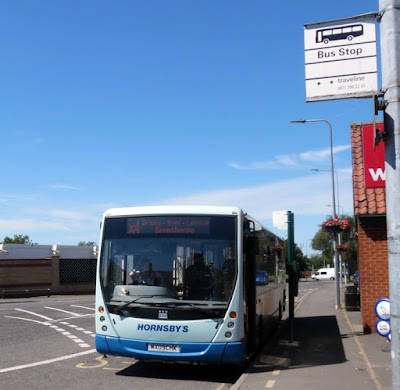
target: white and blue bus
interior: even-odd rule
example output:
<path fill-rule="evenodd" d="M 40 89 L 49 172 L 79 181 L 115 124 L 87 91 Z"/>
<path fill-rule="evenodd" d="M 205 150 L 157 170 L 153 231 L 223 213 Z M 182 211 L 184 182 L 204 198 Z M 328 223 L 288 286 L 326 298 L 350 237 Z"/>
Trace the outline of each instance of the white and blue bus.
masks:
<path fill-rule="evenodd" d="M 148 360 L 226 364 L 242 364 L 257 350 L 282 316 L 285 306 L 286 270 L 282 240 L 237 207 L 197 206 L 158 206 L 148 207 L 117 208 L 108 210 L 103 215 L 97 273 L 96 296 L 96 348 L 99 353 Z"/>

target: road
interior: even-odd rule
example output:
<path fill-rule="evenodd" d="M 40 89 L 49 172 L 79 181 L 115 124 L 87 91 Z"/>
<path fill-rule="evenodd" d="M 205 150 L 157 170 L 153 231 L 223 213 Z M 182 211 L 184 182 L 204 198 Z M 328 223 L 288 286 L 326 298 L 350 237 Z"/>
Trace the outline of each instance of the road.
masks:
<path fill-rule="evenodd" d="M 176 390 L 185 389 L 219 390 L 232 388 L 244 371 L 218 366 L 205 366 L 140 362 L 134 359 L 115 357 L 104 357 L 95 352 L 94 323 L 95 308 L 93 296 L 56 296 L 50 297 L 8 300 L 6 304 L 0 300 L 0 390 L 19 389 L 44 390 L 65 387 L 71 390 L 104 389 L 113 387 L 143 389 L 151 388 Z M 300 283 L 298 302 L 306 298 L 307 292 L 317 288 L 321 282 Z"/>

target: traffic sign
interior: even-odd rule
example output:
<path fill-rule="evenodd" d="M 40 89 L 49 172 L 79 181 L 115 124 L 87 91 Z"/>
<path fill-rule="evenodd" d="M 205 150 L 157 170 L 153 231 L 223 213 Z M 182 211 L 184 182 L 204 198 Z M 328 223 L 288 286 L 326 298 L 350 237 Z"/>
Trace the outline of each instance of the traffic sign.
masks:
<path fill-rule="evenodd" d="M 375 312 L 379 319 L 386 320 L 390 320 L 390 300 L 387 298 L 381 298 L 376 302 L 375 307 Z"/>
<path fill-rule="evenodd" d="M 375 16 L 359 16 L 352 18 L 309 24 L 304 25 L 305 61 L 306 93 L 306 102 L 326 100 L 332 100 L 357 97 L 370 97 L 377 93 L 377 66 Z"/>
<path fill-rule="evenodd" d="M 376 323 L 375 327 L 379 335 L 386 337 L 391 334 L 391 329 L 390 322 L 383 320 L 378 320 Z"/>

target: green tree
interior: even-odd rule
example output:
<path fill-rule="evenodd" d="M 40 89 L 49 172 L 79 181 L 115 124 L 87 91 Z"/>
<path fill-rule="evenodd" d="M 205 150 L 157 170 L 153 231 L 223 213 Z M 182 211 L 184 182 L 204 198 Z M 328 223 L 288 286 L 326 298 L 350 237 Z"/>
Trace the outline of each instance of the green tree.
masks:
<path fill-rule="evenodd" d="M 11 238 L 7 236 L 4 238 L 3 243 L 17 244 L 36 245 L 38 244 L 32 242 L 29 237 L 28 235 L 24 235 L 18 234 L 20 235 L 14 235 L 14 238 Z"/>
<path fill-rule="evenodd" d="M 324 267 L 324 258 L 322 255 L 318 254 L 314 254 L 310 256 L 308 260 L 308 266 L 309 270 L 317 270 Z"/>
<path fill-rule="evenodd" d="M 92 241 L 87 242 L 83 241 L 80 241 L 78 244 L 78 246 L 94 246 L 97 244 L 94 242 L 90 242 Z"/>
<path fill-rule="evenodd" d="M 341 245 L 344 249 L 339 249 L 342 256 L 342 261 L 348 265 L 348 269 L 350 276 L 357 268 L 357 241 L 354 228 L 354 218 L 348 215 L 342 215 L 338 218 L 348 220 L 352 228 L 350 230 L 341 233 Z M 333 243 L 333 235 L 329 233 L 325 232 L 321 228 L 317 232 L 312 240 L 311 245 L 314 250 L 322 251 L 322 259 L 324 265 L 329 265 L 333 267 L 334 258 Z"/>
<path fill-rule="evenodd" d="M 308 269 L 307 258 L 303 253 L 303 252 L 299 246 L 295 243 L 294 246 L 294 260 L 297 264 L 297 271 L 300 272 L 306 271 Z M 284 245 L 286 255 L 288 252 L 288 240 L 285 240 Z M 288 261 L 288 259 L 285 260 Z"/>

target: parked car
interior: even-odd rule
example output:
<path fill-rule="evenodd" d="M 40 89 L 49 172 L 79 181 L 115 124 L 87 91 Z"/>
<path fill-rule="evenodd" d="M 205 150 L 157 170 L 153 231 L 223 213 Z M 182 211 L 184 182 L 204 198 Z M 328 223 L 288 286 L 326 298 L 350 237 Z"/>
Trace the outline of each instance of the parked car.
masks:
<path fill-rule="evenodd" d="M 265 271 L 256 271 L 256 285 L 264 285 L 268 284 L 268 273 Z"/>

